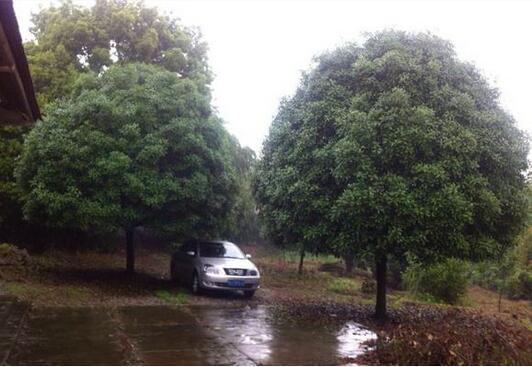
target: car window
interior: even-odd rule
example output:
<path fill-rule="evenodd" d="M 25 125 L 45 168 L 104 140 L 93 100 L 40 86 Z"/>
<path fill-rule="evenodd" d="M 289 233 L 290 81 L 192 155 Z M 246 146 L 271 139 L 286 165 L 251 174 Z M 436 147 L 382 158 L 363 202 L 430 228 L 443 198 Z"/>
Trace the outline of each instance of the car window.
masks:
<path fill-rule="evenodd" d="M 218 258 L 237 258 L 241 259 L 245 257 L 241 250 L 234 244 L 230 243 L 203 242 L 199 244 L 199 252 L 201 257 Z"/>
<path fill-rule="evenodd" d="M 185 242 L 180 249 L 181 252 L 185 253 L 191 251 L 196 252 L 196 245 L 194 242 L 190 241 L 191 242 Z"/>

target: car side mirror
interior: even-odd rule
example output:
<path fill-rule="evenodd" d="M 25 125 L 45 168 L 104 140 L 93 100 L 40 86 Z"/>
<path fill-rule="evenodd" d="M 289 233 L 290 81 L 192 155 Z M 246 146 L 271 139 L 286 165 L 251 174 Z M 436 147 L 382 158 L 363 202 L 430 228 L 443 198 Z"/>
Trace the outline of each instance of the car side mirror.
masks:
<path fill-rule="evenodd" d="M 194 257 L 195 256 L 195 252 L 193 251 L 188 251 L 185 253 L 189 256 Z"/>
<path fill-rule="evenodd" d="M 252 256 L 250 254 L 246 254 L 246 258 L 249 259 L 251 259 Z"/>

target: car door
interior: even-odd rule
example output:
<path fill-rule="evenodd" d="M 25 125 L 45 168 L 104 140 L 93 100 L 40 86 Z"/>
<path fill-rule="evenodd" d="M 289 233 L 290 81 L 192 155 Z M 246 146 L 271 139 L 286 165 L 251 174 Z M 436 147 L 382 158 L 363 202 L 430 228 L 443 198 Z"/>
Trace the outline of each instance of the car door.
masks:
<path fill-rule="evenodd" d="M 185 282 L 191 282 L 193 273 L 195 256 L 197 255 L 197 250 L 195 241 L 188 241 L 180 248 L 178 256 L 178 270 L 179 278 Z M 194 253 L 194 256 L 190 255 L 190 253 Z"/>

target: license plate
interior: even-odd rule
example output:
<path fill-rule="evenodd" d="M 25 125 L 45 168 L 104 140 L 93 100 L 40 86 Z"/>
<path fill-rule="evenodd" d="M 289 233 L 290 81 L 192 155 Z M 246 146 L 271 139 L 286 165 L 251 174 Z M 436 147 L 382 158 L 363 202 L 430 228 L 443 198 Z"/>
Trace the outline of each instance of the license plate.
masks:
<path fill-rule="evenodd" d="M 240 280 L 227 280 L 228 286 L 235 287 L 244 287 L 244 281 Z"/>

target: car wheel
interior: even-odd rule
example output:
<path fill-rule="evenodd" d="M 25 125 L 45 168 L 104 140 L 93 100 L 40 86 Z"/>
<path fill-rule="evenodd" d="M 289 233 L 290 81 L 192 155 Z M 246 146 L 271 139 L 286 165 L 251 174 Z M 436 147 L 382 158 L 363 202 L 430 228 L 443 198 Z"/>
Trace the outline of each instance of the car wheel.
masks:
<path fill-rule="evenodd" d="M 192 279 L 191 289 L 193 294 L 196 294 L 200 293 L 201 289 L 200 281 L 196 271 L 194 271 Z"/>
<path fill-rule="evenodd" d="M 247 298 L 252 298 L 255 293 L 255 290 L 250 290 L 252 291 L 244 291 L 244 297 Z"/>

